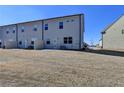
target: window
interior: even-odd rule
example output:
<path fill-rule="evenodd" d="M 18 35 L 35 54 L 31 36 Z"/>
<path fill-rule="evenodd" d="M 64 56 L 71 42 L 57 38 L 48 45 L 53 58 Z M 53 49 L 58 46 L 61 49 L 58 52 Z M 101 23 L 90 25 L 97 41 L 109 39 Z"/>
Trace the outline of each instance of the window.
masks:
<path fill-rule="evenodd" d="M 72 37 L 64 37 L 64 44 L 72 44 Z"/>
<path fill-rule="evenodd" d="M 6 31 L 7 34 L 9 34 L 9 31 Z"/>
<path fill-rule="evenodd" d="M 69 22 L 69 20 L 65 21 L 68 22 Z"/>
<path fill-rule="evenodd" d="M 15 30 L 13 30 L 13 33 L 15 33 Z"/>
<path fill-rule="evenodd" d="M 46 44 L 50 44 L 50 41 L 46 41 Z"/>
<path fill-rule="evenodd" d="M 74 22 L 73 18 L 71 21 L 72 22 Z"/>
<path fill-rule="evenodd" d="M 124 34 L 124 29 L 122 29 L 122 34 Z"/>
<path fill-rule="evenodd" d="M 21 29 L 21 32 L 24 32 L 24 29 Z"/>
<path fill-rule="evenodd" d="M 21 32 L 24 32 L 24 27 L 22 27 L 21 30 Z"/>
<path fill-rule="evenodd" d="M 48 24 L 45 24 L 45 30 L 48 30 Z"/>
<path fill-rule="evenodd" d="M 64 37 L 64 44 L 67 44 L 67 37 Z"/>
<path fill-rule="evenodd" d="M 59 22 L 59 29 L 63 29 L 63 22 Z"/>
<path fill-rule="evenodd" d="M 33 29 L 33 31 L 37 31 L 37 25 L 35 25 Z"/>
<path fill-rule="evenodd" d="M 69 37 L 69 39 L 68 43 L 71 44 L 72 44 L 72 37 Z"/>
<path fill-rule="evenodd" d="M 37 31 L 37 28 L 36 27 L 32 30 Z"/>
<path fill-rule="evenodd" d="M 22 41 L 19 41 L 19 45 L 22 45 Z"/>
<path fill-rule="evenodd" d="M 32 46 L 34 43 L 34 41 L 31 41 Z"/>

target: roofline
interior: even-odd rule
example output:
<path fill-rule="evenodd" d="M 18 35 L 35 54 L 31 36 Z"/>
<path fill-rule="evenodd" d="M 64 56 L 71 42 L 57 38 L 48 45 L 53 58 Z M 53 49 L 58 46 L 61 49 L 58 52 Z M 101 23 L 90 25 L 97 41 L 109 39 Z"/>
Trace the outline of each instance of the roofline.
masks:
<path fill-rule="evenodd" d="M 124 15 L 122 15 L 119 17 L 113 22 L 104 29 L 101 33 L 102 34 L 104 34 L 106 31 L 107 30 L 112 26 L 119 20 L 124 16 Z"/>
<path fill-rule="evenodd" d="M 0 27 L 8 26 L 15 25 L 28 23 L 40 21 L 50 20 L 55 19 L 68 17 L 81 15 L 85 15 L 82 13 L 78 14 L 76 14 L 63 16 L 55 17 L 43 19 L 30 21 L 17 23 L 14 24 L 2 25 Z"/>

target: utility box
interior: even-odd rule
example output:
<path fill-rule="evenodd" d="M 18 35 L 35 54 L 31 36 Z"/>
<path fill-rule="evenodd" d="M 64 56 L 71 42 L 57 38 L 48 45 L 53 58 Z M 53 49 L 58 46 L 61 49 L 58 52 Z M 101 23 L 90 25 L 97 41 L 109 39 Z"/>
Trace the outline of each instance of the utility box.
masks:
<path fill-rule="evenodd" d="M 7 40 L 9 41 L 5 41 L 4 44 L 6 49 L 10 49 L 17 48 L 17 42 L 12 40 Z"/>
<path fill-rule="evenodd" d="M 43 40 L 34 40 L 34 48 L 35 50 L 42 49 L 43 49 L 44 45 L 43 44 Z"/>

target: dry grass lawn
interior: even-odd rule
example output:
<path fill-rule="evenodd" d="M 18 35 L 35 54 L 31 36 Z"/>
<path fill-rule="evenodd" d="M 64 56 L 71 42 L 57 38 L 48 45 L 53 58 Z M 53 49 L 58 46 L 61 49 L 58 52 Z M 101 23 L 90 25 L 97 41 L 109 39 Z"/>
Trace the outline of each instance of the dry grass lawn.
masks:
<path fill-rule="evenodd" d="M 0 49 L 0 86 L 2 87 L 6 86 L 7 87 L 13 86 L 20 87 L 35 87 L 35 86 L 39 87 L 43 87 L 47 86 L 54 87 L 54 86 L 59 87 L 64 86 L 64 87 L 68 86 L 69 87 L 73 86 L 78 87 L 100 87 L 123 86 L 124 88 L 124 57 L 118 56 L 106 55 L 94 53 L 75 51 L 55 50 L 20 50 L 16 49 L 12 50 L 6 50 Z"/>

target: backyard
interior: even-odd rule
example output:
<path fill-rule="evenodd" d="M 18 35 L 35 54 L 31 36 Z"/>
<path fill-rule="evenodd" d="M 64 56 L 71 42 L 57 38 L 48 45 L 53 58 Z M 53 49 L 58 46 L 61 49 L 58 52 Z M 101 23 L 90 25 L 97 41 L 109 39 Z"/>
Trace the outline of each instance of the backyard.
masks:
<path fill-rule="evenodd" d="M 85 52 L 85 51 L 55 50 L 32 50 L 12 49 L 0 49 L 0 87 L 51 87 L 73 87 L 71 86 L 78 87 L 104 87 L 119 86 L 123 86 L 124 88 L 124 52 L 118 52 L 116 53 L 108 51 L 109 52 L 91 51 Z"/>

